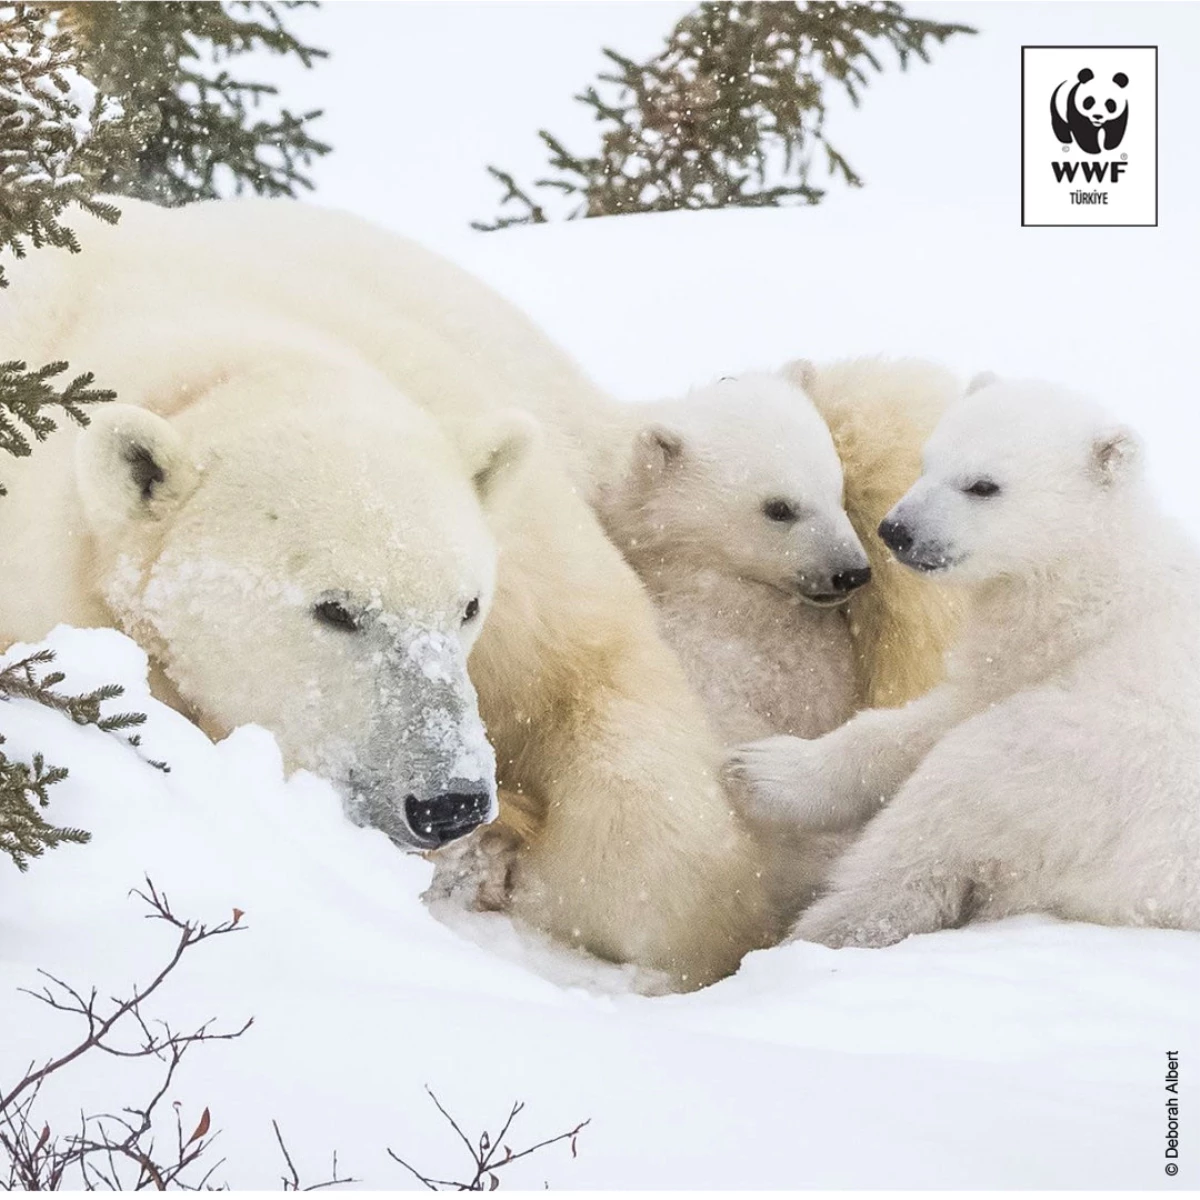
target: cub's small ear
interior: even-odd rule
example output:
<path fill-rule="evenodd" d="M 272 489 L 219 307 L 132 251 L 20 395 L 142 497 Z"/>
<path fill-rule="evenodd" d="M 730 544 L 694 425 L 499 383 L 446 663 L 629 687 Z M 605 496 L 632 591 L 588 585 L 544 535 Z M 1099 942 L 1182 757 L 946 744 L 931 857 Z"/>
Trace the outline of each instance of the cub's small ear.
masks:
<path fill-rule="evenodd" d="M 1094 72 L 1089 68 L 1085 67 L 1078 72 L 1077 79 L 1079 83 L 1086 83 L 1091 81 L 1094 77 Z"/>
<path fill-rule="evenodd" d="M 666 425 L 654 424 L 641 429 L 636 437 L 634 465 L 641 478 L 652 478 L 677 465 L 684 457 L 684 439 L 678 431 Z"/>
<path fill-rule="evenodd" d="M 972 377 L 967 386 L 965 394 L 968 396 L 986 387 L 999 381 L 999 377 L 995 372 L 989 371 L 984 371 L 978 373 Z"/>
<path fill-rule="evenodd" d="M 1129 84 L 1128 76 L 1122 72 L 1116 72 L 1113 77 L 1113 82 L 1120 88 L 1124 89 Z"/>
<path fill-rule="evenodd" d="M 506 409 L 490 416 L 468 428 L 462 438 L 463 453 L 473 484 L 481 502 L 488 503 L 497 498 L 520 474 L 542 436 L 541 428 L 532 416 L 520 410 Z"/>
<path fill-rule="evenodd" d="M 96 531 L 113 530 L 128 522 L 160 519 L 190 496 L 198 482 L 200 471 L 188 454 L 181 436 L 168 421 L 144 409 L 112 403 L 94 411 L 88 428 L 78 438 L 75 455 L 76 481 L 86 520 Z"/>
<path fill-rule="evenodd" d="M 785 364 L 780 373 L 787 380 L 805 390 L 811 386 L 816 378 L 817 368 L 811 360 L 805 359 L 796 359 Z"/>
<path fill-rule="evenodd" d="M 1102 484 L 1109 486 L 1125 481 L 1136 473 L 1141 463 L 1142 451 L 1140 439 L 1135 432 L 1123 425 L 1105 431 L 1093 439 L 1091 450 L 1091 465 L 1094 473 Z"/>

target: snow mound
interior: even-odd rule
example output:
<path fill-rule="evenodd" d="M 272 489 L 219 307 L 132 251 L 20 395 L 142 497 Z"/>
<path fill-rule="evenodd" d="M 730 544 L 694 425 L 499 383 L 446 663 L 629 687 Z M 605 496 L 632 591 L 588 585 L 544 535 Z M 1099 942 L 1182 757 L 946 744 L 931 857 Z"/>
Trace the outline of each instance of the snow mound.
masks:
<path fill-rule="evenodd" d="M 4 730 L 14 756 L 40 751 L 72 774 L 53 790 L 49 819 L 90 829 L 92 844 L 51 851 L 24 876 L 0 866 L 0 1087 L 72 1040 L 78 1029 L 17 989 L 37 985 L 36 968 L 116 996 L 160 964 L 172 940 L 129 893 L 150 875 L 179 915 L 219 922 L 241 908 L 246 932 L 199 947 L 155 1003 L 155 1014 L 182 1024 L 217 1016 L 228 1026 L 256 1018 L 243 1039 L 195 1050 L 171 1094 L 192 1114 L 210 1105 L 227 1162 L 218 1175 L 241 1187 L 273 1187 L 281 1166 L 269 1123 L 277 1118 L 304 1170 L 323 1170 L 335 1147 L 344 1170 L 373 1187 L 411 1187 L 385 1146 L 434 1171 L 452 1171 L 462 1151 L 421 1090 L 427 1082 L 468 1129 L 494 1128 L 516 1098 L 528 1102 L 521 1134 L 532 1142 L 591 1118 L 574 1161 L 561 1145 L 513 1166 L 506 1185 L 582 1187 L 1145 1187 L 1163 1183 L 1165 1051 L 1200 1052 L 1200 934 L 1110 929 L 1028 918 L 916 938 L 883 952 L 790 945 L 750 956 L 737 976 L 694 996 L 639 996 L 650 981 L 553 947 L 498 915 L 434 914 L 421 902 L 432 868 L 397 851 L 380 832 L 353 827 L 330 786 L 303 771 L 287 777 L 271 735 L 244 727 L 217 744 L 148 694 L 144 653 L 116 631 L 58 628 L 47 640 L 73 691 L 118 681 L 127 691 L 113 706 L 147 713 L 140 748 L 22 701 L 5 705 Z M 45 1098 L 47 1116 L 66 1124 L 84 1107 L 111 1107 L 132 1098 L 121 1063 L 83 1060 Z"/>

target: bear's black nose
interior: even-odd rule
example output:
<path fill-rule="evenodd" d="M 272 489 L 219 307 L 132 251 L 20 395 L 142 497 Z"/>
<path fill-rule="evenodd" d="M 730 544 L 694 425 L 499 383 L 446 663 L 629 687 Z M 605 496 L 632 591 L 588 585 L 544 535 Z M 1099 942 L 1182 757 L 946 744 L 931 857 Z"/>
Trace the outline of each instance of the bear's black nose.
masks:
<path fill-rule="evenodd" d="M 894 519 L 885 519 L 880 525 L 878 531 L 879 535 L 886 545 L 897 554 L 904 554 L 912 549 L 914 542 L 913 535 L 906 525 Z"/>
<path fill-rule="evenodd" d="M 451 792 L 423 800 L 411 795 L 405 799 L 405 815 L 412 830 L 417 837 L 436 846 L 442 846 L 471 832 L 487 818 L 491 805 L 491 797 L 485 792 Z"/>
<path fill-rule="evenodd" d="M 833 589 L 838 593 L 847 594 L 864 586 L 871 580 L 871 570 L 869 566 L 851 568 L 833 573 L 831 581 Z"/>

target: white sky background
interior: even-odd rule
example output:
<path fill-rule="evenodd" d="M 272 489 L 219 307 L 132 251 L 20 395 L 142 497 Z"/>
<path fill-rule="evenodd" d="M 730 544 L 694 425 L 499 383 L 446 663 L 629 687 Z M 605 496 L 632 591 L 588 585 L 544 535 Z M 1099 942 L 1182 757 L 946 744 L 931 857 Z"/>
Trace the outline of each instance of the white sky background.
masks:
<path fill-rule="evenodd" d="M 859 192 L 835 182 L 817 209 L 611 218 L 485 234 L 470 232 L 470 220 L 495 218 L 501 189 L 484 171 L 491 161 L 527 183 L 547 168 L 537 129 L 546 127 L 571 147 L 594 151 L 598 134 L 587 109 L 572 98 L 604 70 L 606 44 L 636 59 L 652 55 L 687 2 L 368 3 L 339 0 L 288 17 L 296 29 L 332 55 L 310 72 L 264 60 L 242 68 L 255 78 L 275 76 L 290 109 L 325 108 L 317 130 L 335 149 L 313 167 L 316 201 L 356 212 L 444 252 L 509 296 L 613 394 L 631 399 L 673 393 L 730 371 L 769 367 L 794 357 L 832 358 L 865 353 L 930 356 L 967 375 L 983 368 L 1068 382 L 1111 405 L 1146 437 L 1159 494 L 1200 533 L 1195 475 L 1200 429 L 1191 347 L 1200 314 L 1200 147 L 1192 90 L 1200 70 L 1200 2 L 911 2 L 910 14 L 976 26 L 977 36 L 960 35 L 902 73 L 888 50 L 857 111 L 835 88 L 828 89 L 827 133 L 867 183 Z M 1159 46 L 1159 228 L 1020 229 L 1020 45 L 1155 45 Z"/>
<path fill-rule="evenodd" d="M 272 68 L 291 109 L 325 108 L 317 131 L 335 150 L 314 167 L 317 200 L 363 214 L 404 233 L 435 242 L 462 232 L 472 219 L 494 218 L 501 189 L 484 171 L 490 161 L 528 182 L 547 166 L 537 129 L 546 127 L 573 148 L 595 149 L 595 127 L 587 109 L 571 99 L 606 66 L 600 48 L 608 45 L 636 59 L 650 55 L 688 4 L 578 0 L 404 3 L 333 0 L 312 11 L 289 14 L 289 24 L 332 55 L 312 71 Z M 1021 44 L 1157 44 L 1160 48 L 1160 223 L 1195 219 L 1200 203 L 1200 148 L 1192 93 L 1200 44 L 1200 3 L 961 2 L 908 4 L 910 14 L 978 27 L 977 37 L 958 36 L 903 74 L 885 53 L 885 74 L 873 77 L 859 111 L 832 91 L 827 131 L 871 189 L 897 196 L 926 197 L 953 205 L 998 207 L 1006 220 L 1019 220 L 1019 57 Z M 1108 231 L 1100 236 L 1145 236 L 1139 231 Z M 825 204 L 836 204 L 842 185 L 836 183 Z"/>

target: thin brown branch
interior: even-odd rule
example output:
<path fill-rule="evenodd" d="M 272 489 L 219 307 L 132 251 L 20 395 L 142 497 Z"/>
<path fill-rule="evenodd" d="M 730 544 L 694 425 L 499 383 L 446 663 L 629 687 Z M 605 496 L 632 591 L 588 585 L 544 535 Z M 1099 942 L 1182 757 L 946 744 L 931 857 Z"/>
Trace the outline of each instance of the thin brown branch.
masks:
<path fill-rule="evenodd" d="M 576 1138 L 591 1120 L 585 1120 L 570 1130 L 515 1152 L 507 1145 L 505 1140 L 517 1117 L 525 1108 L 523 1101 L 515 1102 L 498 1133 L 494 1137 L 485 1130 L 481 1133 L 477 1143 L 472 1142 L 432 1090 L 426 1085 L 426 1091 L 441 1114 L 467 1149 L 471 1164 L 469 1178 L 449 1180 L 428 1175 L 419 1170 L 389 1147 L 386 1152 L 391 1159 L 401 1166 L 429 1190 L 490 1191 L 497 1189 L 501 1183 L 499 1172 L 511 1164 L 557 1143 L 569 1140 L 573 1157 L 577 1156 Z M 495 1157 L 503 1150 L 503 1158 Z"/>
<path fill-rule="evenodd" d="M 123 1051 L 103 1043 L 105 1039 L 122 1020 L 136 1010 L 161 987 L 174 971 L 187 951 L 207 940 L 240 930 L 240 914 L 214 927 L 182 921 L 171 911 L 166 895 L 159 893 L 147 876 L 147 893 L 135 888 L 131 893 L 146 902 L 151 909 L 146 918 L 165 921 L 179 931 L 179 938 L 167 962 L 147 985 L 136 987 L 128 1000 L 112 1000 L 115 1006 L 107 1016 L 101 1017 L 96 1012 L 97 993 L 93 988 L 86 1002 L 76 989 L 45 971 L 38 972 L 64 993 L 70 1002 L 55 996 L 49 987 L 39 992 L 20 989 L 52 1008 L 81 1016 L 87 1021 L 87 1035 L 69 1049 L 40 1068 L 30 1072 L 6 1093 L 0 1093 L 0 1114 L 40 1080 L 61 1070 L 94 1048 L 123 1057 L 144 1057 L 158 1052 L 147 1046 L 136 1052 Z M 241 1036 L 252 1025 L 252 1017 L 239 1031 L 221 1034 L 208 1033 L 205 1025 L 193 1035 L 186 1035 L 185 1041 L 227 1040 Z"/>
<path fill-rule="evenodd" d="M 329 1178 L 320 1182 L 307 1185 L 303 1183 L 285 1142 L 277 1121 L 272 1119 L 274 1134 L 287 1167 L 287 1174 L 280 1177 L 284 1191 L 301 1192 L 318 1191 L 361 1181 L 348 1177 L 340 1177 L 338 1172 L 337 1153 L 333 1152 L 332 1170 Z"/>
<path fill-rule="evenodd" d="M 7 1159 L 9 1189 L 52 1190 L 81 1183 L 89 1191 L 101 1186 L 115 1190 L 207 1187 L 222 1160 L 211 1166 L 202 1163 L 218 1133 L 211 1131 L 211 1113 L 206 1106 L 191 1135 L 184 1139 L 181 1109 L 176 1102 L 174 1153 L 162 1153 L 156 1146 L 155 1131 L 159 1110 L 171 1090 L 184 1057 L 196 1044 L 236 1039 L 250 1029 L 251 1019 L 235 1030 L 215 1031 L 210 1020 L 190 1032 L 176 1032 L 167 1021 L 147 1019 L 143 1006 L 170 977 L 185 954 L 199 944 L 240 928 L 241 911 L 235 910 L 231 919 L 214 926 L 179 919 L 171 909 L 168 898 L 147 878 L 146 890 L 133 893 L 149 906 L 149 918 L 164 921 L 179 932 L 166 962 L 146 985 L 134 986 L 128 998 L 112 997 L 103 1005 L 95 988 L 85 993 L 46 971 L 39 972 L 48 983 L 39 991 L 22 990 L 53 1010 L 84 1019 L 85 1033 L 73 1046 L 36 1069 L 32 1064 L 20 1081 L 0 1093 L 0 1146 Z M 47 1123 L 35 1120 L 35 1107 L 45 1082 L 91 1051 L 122 1059 L 159 1059 L 162 1072 L 148 1099 L 115 1112 L 81 1114 L 78 1133 L 58 1137 Z M 189 1173 L 197 1166 L 205 1168 L 198 1184 Z M 135 1030 L 137 1041 L 128 1045 L 128 1030 Z"/>

